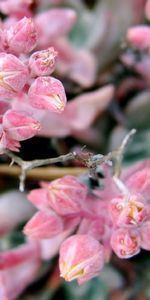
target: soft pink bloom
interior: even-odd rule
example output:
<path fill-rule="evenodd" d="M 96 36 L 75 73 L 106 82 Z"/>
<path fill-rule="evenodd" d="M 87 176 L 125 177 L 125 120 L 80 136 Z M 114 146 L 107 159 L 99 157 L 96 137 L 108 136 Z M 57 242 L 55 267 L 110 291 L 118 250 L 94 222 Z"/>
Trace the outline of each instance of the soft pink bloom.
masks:
<path fill-rule="evenodd" d="M 43 211 L 48 211 L 52 209 L 57 213 L 60 215 L 64 216 L 70 214 L 74 214 L 81 212 L 81 210 L 85 208 L 85 200 L 87 192 L 87 188 L 85 184 L 81 183 L 78 178 L 71 176 L 65 176 L 63 177 L 55 180 L 49 183 L 43 184 L 43 188 L 33 190 L 29 193 L 28 198 L 36 207 Z"/>
<path fill-rule="evenodd" d="M 65 278 L 66 281 L 70 281 L 76 279 L 77 279 L 78 283 L 81 284 L 98 275 L 102 268 L 103 268 L 104 262 L 104 255 L 103 246 L 95 239 L 92 236 L 88 235 L 74 235 L 64 241 L 60 249 L 60 255 L 59 264 L 60 268 L 61 276 Z"/>
<path fill-rule="evenodd" d="M 121 195 L 120 197 L 116 198 L 113 199 L 110 204 L 110 212 L 112 220 L 113 223 L 119 226 L 130 225 L 136 225 L 136 226 L 144 222 L 148 216 L 142 195 L 138 194 L 130 194 L 127 196 Z"/>
<path fill-rule="evenodd" d="M 6 30 L 5 35 L 5 48 L 10 52 L 12 52 L 18 55 L 21 54 L 25 54 L 31 52 L 35 47 L 36 46 L 38 37 L 36 27 L 32 20 L 32 19 L 24 17 L 24 18 L 19 21 L 10 27 L 10 29 Z"/>
<path fill-rule="evenodd" d="M 16 93 L 22 90 L 28 79 L 28 70 L 24 63 L 21 62 L 18 58 L 11 54 L 1 53 L 0 54 L 0 99 L 9 98 L 10 98 L 15 95 L 16 95 Z"/>
<path fill-rule="evenodd" d="M 53 181 L 47 186 L 48 195 L 48 199 L 50 207 L 59 214 L 63 216 L 64 215 L 78 213 L 82 210 L 82 208 L 85 204 L 85 200 L 87 192 L 87 188 L 85 184 L 81 183 L 76 177 L 70 176 L 65 176 L 61 178 Z"/>
<path fill-rule="evenodd" d="M 57 235 L 63 231 L 63 223 L 60 217 L 53 212 L 37 212 L 30 220 L 25 226 L 23 231 L 24 231 L 25 234 L 28 235 L 34 239 L 49 239 Z"/>
<path fill-rule="evenodd" d="M 40 129 L 40 124 L 38 121 L 31 117 L 26 113 L 9 109 L 6 112 L 3 116 L 1 121 L 0 128 L 0 150 L 1 154 L 3 153 L 5 149 L 9 149 L 13 151 L 19 151 L 20 145 L 19 141 L 22 141 L 30 138 L 37 134 L 37 133 Z"/>
<path fill-rule="evenodd" d="M 30 104 L 34 107 L 40 109 L 47 110 L 47 111 L 60 113 L 64 110 L 66 103 L 66 97 L 64 88 L 61 82 L 58 80 L 52 77 L 37 77 L 31 85 L 28 92 Z"/>
<path fill-rule="evenodd" d="M 38 51 L 33 53 L 30 57 L 29 62 L 29 66 L 30 72 L 32 77 L 49 75 L 53 72 L 55 68 L 55 64 L 57 53 L 52 47 L 45 50 Z"/>
<path fill-rule="evenodd" d="M 13 139 L 17 141 L 22 141 L 30 138 L 37 134 L 37 133 L 40 129 L 40 123 L 36 120 L 31 117 L 26 113 L 12 110 L 9 110 L 4 114 L 3 119 L 3 127 L 6 134 L 8 138 Z"/>
<path fill-rule="evenodd" d="M 15 300 L 29 284 L 33 282 L 36 278 L 38 274 L 39 268 L 41 263 L 40 258 L 40 246 L 36 243 L 31 242 L 21 246 L 17 248 L 6 251 L 0 253 L 0 295 L 4 296 L 0 300 Z"/>
<path fill-rule="evenodd" d="M 129 28 L 128 31 L 127 36 L 127 40 L 134 46 L 141 49 L 148 48 L 150 47 L 150 30 L 149 26 L 145 25 L 137 25 L 137 26 Z"/>
<path fill-rule="evenodd" d="M 140 246 L 141 240 L 140 235 L 138 230 L 134 229 L 129 229 L 121 228 L 114 230 L 114 231 L 111 237 L 111 247 L 118 257 L 123 258 L 129 258 L 139 253 L 140 251 Z"/>
<path fill-rule="evenodd" d="M 34 189 L 29 192 L 27 198 L 28 196 L 28 199 L 34 206 L 42 211 L 51 211 L 51 208 L 49 202 L 47 189 L 43 188 L 37 188 L 39 189 Z"/>

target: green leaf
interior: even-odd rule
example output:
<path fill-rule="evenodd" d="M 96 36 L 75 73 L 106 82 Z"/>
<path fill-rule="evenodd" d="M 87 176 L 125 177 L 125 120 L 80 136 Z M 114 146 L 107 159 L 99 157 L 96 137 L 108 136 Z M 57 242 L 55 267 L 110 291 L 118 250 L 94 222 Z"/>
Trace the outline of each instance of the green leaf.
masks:
<path fill-rule="evenodd" d="M 145 159 L 149 157 L 150 157 L 150 130 L 138 130 L 133 139 L 129 144 L 127 148 L 125 153 L 124 160 L 125 164 L 129 164 L 133 162 L 135 162 L 139 160 Z"/>
<path fill-rule="evenodd" d="M 132 98 L 127 107 L 125 111 L 125 116 L 128 121 L 128 125 L 129 124 L 131 128 L 143 129 L 149 129 L 150 127 L 150 93 L 149 89 L 138 94 L 136 97 Z"/>
<path fill-rule="evenodd" d="M 107 290 L 105 285 L 101 279 L 99 278 L 101 277 L 97 277 L 95 278 L 94 278 L 88 282 L 80 286 L 78 285 L 76 281 L 74 281 L 70 283 L 64 283 L 63 287 L 65 296 L 65 299 L 70 300 L 106 300 L 108 295 L 107 294 Z"/>

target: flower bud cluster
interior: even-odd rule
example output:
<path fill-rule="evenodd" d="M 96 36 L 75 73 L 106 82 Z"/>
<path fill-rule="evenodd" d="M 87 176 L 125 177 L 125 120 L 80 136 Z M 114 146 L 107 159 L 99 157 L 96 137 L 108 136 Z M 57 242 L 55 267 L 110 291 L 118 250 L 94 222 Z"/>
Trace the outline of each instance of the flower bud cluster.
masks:
<path fill-rule="evenodd" d="M 150 246 L 148 236 L 148 231 L 150 227 L 149 193 L 150 184 L 149 177 L 149 169 L 148 165 L 142 170 L 142 162 L 141 165 L 139 163 L 139 169 L 134 173 L 130 175 L 129 171 L 129 177 L 125 180 L 129 193 L 126 195 L 121 194 L 113 199 L 112 198 L 109 209 L 113 225 L 113 230 L 110 243 L 113 250 L 120 258 L 127 258 L 131 257 L 140 252 L 141 247 L 142 248 L 150 251 Z"/>
<path fill-rule="evenodd" d="M 65 278 L 65 280 L 70 281 L 76 278 L 79 284 L 80 284 L 99 274 L 104 265 L 111 258 L 112 250 L 120 258 L 129 258 L 139 253 L 141 248 L 143 249 L 150 250 L 149 234 L 150 230 L 150 215 L 149 202 L 150 180 L 149 166 L 149 162 L 139 163 L 123 173 L 122 177 L 120 180 L 125 187 L 121 193 L 108 173 L 104 180 L 104 190 L 96 189 L 90 192 L 85 184 L 81 183 L 78 179 L 72 176 L 66 176 L 48 183 L 44 182 L 41 183 L 41 188 L 33 190 L 29 193 L 28 198 L 40 211 L 35 214 L 24 227 L 24 233 L 34 240 L 39 240 L 42 248 L 51 245 L 51 251 L 47 250 L 47 255 L 44 254 L 46 258 L 51 257 L 60 249 L 60 254 L 59 263 L 61 276 Z M 57 241 L 57 247 L 52 245 Z"/>
<path fill-rule="evenodd" d="M 62 113 L 66 105 L 66 97 L 64 88 L 62 84 L 58 79 L 51 77 L 51 73 L 55 70 L 57 52 L 48 44 L 45 49 L 40 49 L 40 38 L 41 30 L 38 25 L 38 19 L 43 18 L 41 13 L 36 18 L 30 17 L 30 7 L 32 1 L 21 0 L 16 0 L 16 6 L 10 0 L 0 2 L 0 9 L 4 13 L 10 16 L 1 23 L 0 32 L 0 107 L 1 111 L 0 130 L 0 151 L 1 155 L 7 149 L 15 151 L 19 151 L 21 141 L 28 139 L 40 132 L 41 128 L 41 116 L 43 117 L 47 111 L 58 113 Z M 65 15 L 68 19 L 68 23 L 67 27 L 63 29 L 65 34 L 73 24 L 72 17 L 74 20 L 74 12 L 70 9 L 55 10 L 51 10 L 50 15 L 54 13 L 55 17 L 60 14 L 62 19 Z M 61 28 L 53 28 L 50 33 L 55 35 L 55 31 L 61 32 Z M 47 33 L 43 33 L 44 38 Z M 24 12 L 24 17 L 21 16 Z"/>

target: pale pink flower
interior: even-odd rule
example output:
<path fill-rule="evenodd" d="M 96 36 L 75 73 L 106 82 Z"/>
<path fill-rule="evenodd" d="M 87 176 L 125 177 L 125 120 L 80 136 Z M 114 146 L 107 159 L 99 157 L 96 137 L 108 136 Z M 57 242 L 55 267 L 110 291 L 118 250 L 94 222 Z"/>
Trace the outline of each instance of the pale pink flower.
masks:
<path fill-rule="evenodd" d="M 112 220 L 113 223 L 119 226 L 131 225 L 135 225 L 136 226 L 142 223 L 146 220 L 148 216 L 145 205 L 144 200 L 144 199 L 141 194 L 130 194 L 127 196 L 121 195 L 120 197 L 116 198 L 113 199 L 110 204 L 110 212 Z"/>
<path fill-rule="evenodd" d="M 33 53 L 30 57 L 29 61 L 29 65 L 30 73 L 32 77 L 40 76 L 44 76 L 49 75 L 54 71 L 55 67 L 57 53 L 54 49 L 53 47 L 52 47 L 45 50 L 38 51 Z"/>
<path fill-rule="evenodd" d="M 65 216 L 69 214 L 75 214 L 81 212 L 82 209 L 85 209 L 86 205 L 85 206 L 85 201 L 87 193 L 87 189 L 86 185 L 80 182 L 78 178 L 71 176 L 65 176 L 63 177 L 55 180 L 49 183 L 43 184 L 43 188 L 36 189 L 31 191 L 28 196 L 28 199 L 38 208 L 43 211 L 51 211 L 52 208 L 56 213 L 57 213 L 62 216 Z"/>
<path fill-rule="evenodd" d="M 48 199 L 50 207 L 59 214 L 63 216 L 64 215 L 75 213 L 79 213 L 81 211 L 85 204 L 85 200 L 87 193 L 87 189 L 86 185 L 80 182 L 76 177 L 70 176 L 65 176 L 61 178 L 53 181 L 49 184 L 47 188 L 48 194 Z"/>
<path fill-rule="evenodd" d="M 29 73 L 28 75 L 28 70 L 24 63 L 21 62 L 18 58 L 11 54 L 1 53 L 0 54 L 0 99 L 8 98 L 8 99 L 17 94 L 17 92 L 21 91 L 28 79 Z"/>
<path fill-rule="evenodd" d="M 19 141 L 22 141 L 30 138 L 37 134 L 37 133 L 40 129 L 40 123 L 26 113 L 9 109 L 6 112 L 3 116 L 2 119 L 0 126 L 0 150 L 1 154 L 3 153 L 5 149 L 9 149 L 13 151 L 19 151 L 20 145 Z"/>
<path fill-rule="evenodd" d="M 44 188 L 37 188 L 39 189 L 34 189 L 29 192 L 27 198 L 28 196 L 28 200 L 37 208 L 42 211 L 51 211 L 51 208 L 49 203 L 48 194 L 47 190 Z"/>
<path fill-rule="evenodd" d="M 60 217 L 53 212 L 42 212 L 40 211 L 35 214 L 25 226 L 23 232 L 27 235 L 28 235 L 34 239 L 49 239 L 59 234 L 63 231 L 63 223 Z"/>
<path fill-rule="evenodd" d="M 33 190 L 28 194 L 28 198 L 32 203 L 34 205 L 39 209 L 46 212 L 53 210 L 60 215 L 63 216 L 80 213 L 83 209 L 83 211 L 87 209 L 86 197 L 87 193 L 87 186 L 83 183 L 76 177 L 67 175 L 63 177 L 50 182 L 51 183 L 42 183 L 42 188 L 37 189 Z"/>
<path fill-rule="evenodd" d="M 36 27 L 31 18 L 27 18 L 25 17 L 10 27 L 10 29 L 7 29 L 5 33 L 5 48 L 10 52 L 14 53 L 18 55 L 21 54 L 25 54 L 30 52 L 34 49 L 37 44 L 37 41 L 38 37 Z"/>
<path fill-rule="evenodd" d="M 22 141 L 30 138 L 37 134 L 37 133 L 40 129 L 40 124 L 38 121 L 31 117 L 26 113 L 12 110 L 9 110 L 4 114 L 3 119 L 3 127 L 6 134 L 8 138 L 13 139 L 17 141 Z"/>
<path fill-rule="evenodd" d="M 104 253 L 103 246 L 95 239 L 89 235 L 74 235 L 64 241 L 60 249 L 60 254 L 59 263 L 61 276 L 65 278 L 66 281 L 71 281 L 77 279 L 78 283 L 81 284 L 98 275 L 103 267 L 104 263 Z"/>
<path fill-rule="evenodd" d="M 131 229 L 119 228 L 121 229 L 116 229 L 112 234 L 110 242 L 113 250 L 119 258 L 129 258 L 139 253 L 140 251 L 141 238 L 140 237 L 139 231 L 135 229 Z"/>
<path fill-rule="evenodd" d="M 52 77 L 37 77 L 31 85 L 28 92 L 30 104 L 34 107 L 40 109 L 47 110 L 47 111 L 60 113 L 64 110 L 66 103 L 66 97 L 64 88 L 61 82 L 58 80 Z"/>

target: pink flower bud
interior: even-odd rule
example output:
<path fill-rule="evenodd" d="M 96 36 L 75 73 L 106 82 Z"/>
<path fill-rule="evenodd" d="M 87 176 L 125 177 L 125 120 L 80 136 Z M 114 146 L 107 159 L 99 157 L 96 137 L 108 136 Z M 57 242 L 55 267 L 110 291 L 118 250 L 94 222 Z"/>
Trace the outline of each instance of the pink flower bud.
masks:
<path fill-rule="evenodd" d="M 52 77 L 38 77 L 38 78 L 34 80 L 34 81 L 30 87 L 28 94 L 29 95 L 29 99 L 31 106 L 35 107 L 35 108 L 47 110 L 51 112 L 55 112 L 60 113 L 64 110 L 66 103 L 66 97 L 63 85 L 60 81 Z"/>
<path fill-rule="evenodd" d="M 123 228 L 114 231 L 111 238 L 111 245 L 113 250 L 119 258 L 129 258 L 139 253 L 140 251 L 140 247 L 141 239 L 138 230 L 130 229 L 123 229 Z"/>
<path fill-rule="evenodd" d="M 27 115 L 27 113 L 12 110 L 8 110 L 3 117 L 3 127 L 6 134 L 9 139 L 12 139 L 18 141 L 22 141 L 30 138 L 37 134 L 37 133 L 40 129 L 40 123 L 31 117 Z"/>
<path fill-rule="evenodd" d="M 49 204 L 54 211 L 55 211 L 60 215 L 65 215 L 75 213 L 79 213 L 82 209 L 83 204 L 84 206 L 84 201 L 86 197 L 87 192 L 87 188 L 85 184 L 81 183 L 76 177 L 70 176 L 66 176 L 59 179 L 52 181 L 48 186 L 48 196 Z"/>
<path fill-rule="evenodd" d="M 5 133 L 4 133 L 0 135 L 0 154 L 3 154 L 5 149 L 10 149 L 8 150 L 19 152 L 20 144 L 18 141 L 12 140 L 7 137 Z"/>
<path fill-rule="evenodd" d="M 145 25 L 138 25 L 140 26 L 136 26 L 129 28 L 127 35 L 127 40 L 134 46 L 141 49 L 145 48 L 149 48 L 150 46 L 150 30 L 149 26 Z"/>
<path fill-rule="evenodd" d="M 110 209 L 112 220 L 115 224 L 119 226 L 126 225 L 137 225 L 142 223 L 146 219 L 147 215 L 146 209 L 144 204 L 143 202 L 143 198 L 140 194 L 138 195 L 132 194 L 127 197 L 123 196 L 123 195 L 119 197 L 112 200 L 111 202 Z"/>
<path fill-rule="evenodd" d="M 51 211 L 50 205 L 49 204 L 48 193 L 46 189 L 44 188 L 37 188 L 39 189 L 35 189 L 31 191 L 30 192 L 27 197 L 28 197 L 28 200 L 37 208 L 43 211 Z"/>
<path fill-rule="evenodd" d="M 11 28 L 6 31 L 6 40 L 5 42 L 9 51 L 13 52 L 18 55 L 23 53 L 25 54 L 31 52 L 35 47 L 37 43 L 37 33 L 36 28 L 32 20 L 32 19 L 24 17 L 24 18 L 19 21 L 10 27 Z"/>
<path fill-rule="evenodd" d="M 103 267 L 104 263 L 104 250 L 102 245 L 95 239 L 89 235 L 74 235 L 64 241 L 60 249 L 60 255 L 59 264 L 60 268 L 61 276 L 65 278 L 66 281 L 71 281 L 77 279 L 78 283 L 81 284 L 98 275 Z"/>
<path fill-rule="evenodd" d="M 17 92 L 21 91 L 27 81 L 28 77 L 28 72 L 27 68 L 18 58 L 11 54 L 1 53 L 0 54 L 0 97 L 3 101 L 3 98 L 10 98 L 16 94 Z"/>
<path fill-rule="evenodd" d="M 63 231 L 63 223 L 60 217 L 53 212 L 49 213 L 41 212 L 37 212 L 25 226 L 24 228 L 24 232 L 25 234 L 30 236 L 34 239 L 48 239 L 53 237 L 57 235 Z"/>
<path fill-rule="evenodd" d="M 3 154 L 5 149 L 10 149 L 8 150 L 19 152 L 20 144 L 19 142 L 8 138 L 5 132 L 3 132 L 3 133 L 0 137 L 0 154 Z"/>
<path fill-rule="evenodd" d="M 49 75 L 54 71 L 55 67 L 55 59 L 57 55 L 57 53 L 52 47 L 45 50 L 35 52 L 30 56 L 29 63 L 30 72 L 32 77 Z"/>

